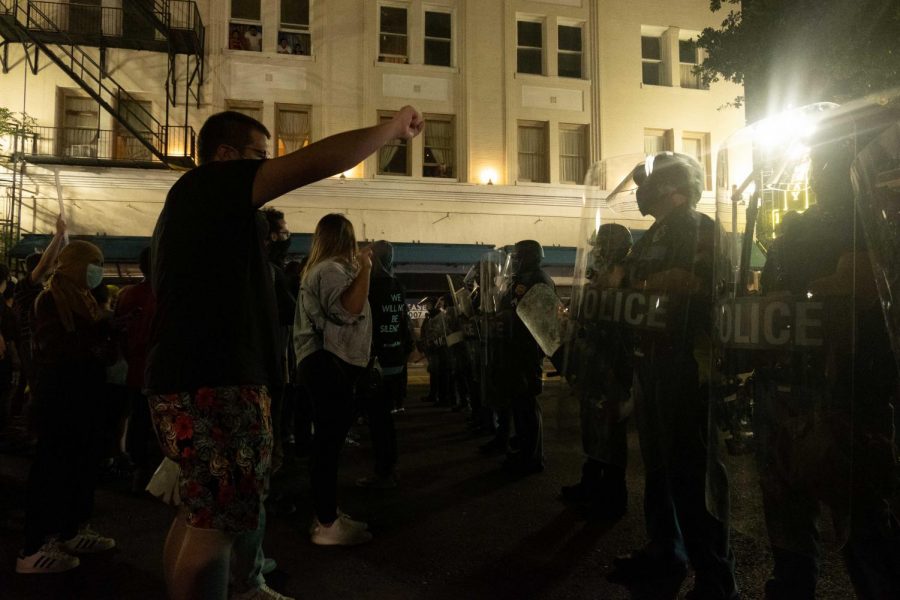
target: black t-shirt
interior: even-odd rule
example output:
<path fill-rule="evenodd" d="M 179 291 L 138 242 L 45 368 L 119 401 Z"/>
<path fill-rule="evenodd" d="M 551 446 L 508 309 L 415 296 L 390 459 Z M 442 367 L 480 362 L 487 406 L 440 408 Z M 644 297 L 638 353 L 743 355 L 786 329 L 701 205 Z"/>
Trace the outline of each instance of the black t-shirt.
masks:
<path fill-rule="evenodd" d="M 152 241 L 153 287 L 157 300 L 157 310 L 153 323 L 146 378 L 148 391 L 159 393 L 192 391 L 205 386 L 249 385 L 279 385 L 281 378 L 277 349 L 277 317 L 271 273 L 262 240 L 268 231 L 252 203 L 252 184 L 261 161 L 241 160 L 209 163 L 184 174 L 170 191 L 155 228 Z"/>
<path fill-rule="evenodd" d="M 404 365 L 412 346 L 412 340 L 409 325 L 408 310 L 405 301 L 405 288 L 396 277 L 372 277 L 368 296 L 372 317 L 373 346 L 380 365 L 385 369 Z"/>

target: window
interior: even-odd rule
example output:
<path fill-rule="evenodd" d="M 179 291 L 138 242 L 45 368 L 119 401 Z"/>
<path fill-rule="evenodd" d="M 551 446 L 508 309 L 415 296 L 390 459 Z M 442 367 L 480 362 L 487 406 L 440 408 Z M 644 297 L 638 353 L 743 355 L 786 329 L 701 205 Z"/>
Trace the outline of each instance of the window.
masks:
<path fill-rule="evenodd" d="M 711 190 L 711 177 L 709 143 L 709 134 L 705 133 L 689 132 L 684 132 L 682 138 L 682 152 L 697 159 L 703 169 L 704 175 L 704 189 Z"/>
<path fill-rule="evenodd" d="M 547 146 L 547 124 L 542 122 L 520 121 L 518 125 L 518 181 L 529 182 L 549 182 L 549 170 Z"/>
<path fill-rule="evenodd" d="M 558 75 L 562 77 L 582 78 L 582 28 L 579 26 L 572 26 L 560 25 L 558 28 L 559 49 L 558 58 Z"/>
<path fill-rule="evenodd" d="M 424 115 L 428 124 L 424 133 L 423 160 L 423 177 L 432 177 L 451 178 L 455 177 L 455 165 L 454 122 L 452 116 L 442 115 Z"/>
<path fill-rule="evenodd" d="M 452 22 L 450 13 L 425 11 L 425 20 L 424 63 L 428 65 L 451 66 L 452 36 Z"/>
<path fill-rule="evenodd" d="M 699 75 L 694 73 L 694 70 L 700 62 L 699 57 L 699 51 L 692 41 L 684 40 L 679 40 L 679 47 L 680 73 L 680 84 L 682 88 L 704 89 Z"/>
<path fill-rule="evenodd" d="M 310 107 L 306 106 L 276 104 L 275 149 L 275 156 L 282 156 L 306 146 L 310 143 Z"/>
<path fill-rule="evenodd" d="M 541 22 L 527 21 L 517 21 L 517 72 L 543 75 L 543 26 Z"/>
<path fill-rule="evenodd" d="M 229 23 L 229 36 L 228 49 L 262 52 L 262 36 L 260 0 L 231 0 L 231 19 Z"/>
<path fill-rule="evenodd" d="M 304 55 L 309 56 L 311 52 L 311 45 L 309 25 L 309 0 L 281 0 L 280 25 L 276 50 L 280 54 Z"/>
<path fill-rule="evenodd" d="M 663 79 L 662 67 L 663 68 L 661 45 L 661 38 L 655 37 L 641 36 L 642 63 L 642 83 L 648 85 L 662 85 Z"/>
<path fill-rule="evenodd" d="M 61 147 L 57 150 L 62 156 L 86 158 L 97 157 L 100 132 L 99 127 L 99 105 L 91 98 L 70 93 L 65 93 L 62 100 L 63 106 L 61 128 L 59 139 Z"/>
<path fill-rule="evenodd" d="M 227 109 L 233 111 L 241 113 L 262 122 L 263 104 L 261 101 L 252 101 L 226 100 Z"/>
<path fill-rule="evenodd" d="M 644 129 L 644 154 L 650 156 L 665 151 L 673 151 L 673 130 L 651 129 Z"/>
<path fill-rule="evenodd" d="M 404 64 L 408 63 L 407 9 L 403 8 L 386 6 L 380 6 L 379 62 Z"/>
<path fill-rule="evenodd" d="M 560 137 L 559 142 L 560 160 L 559 164 L 560 174 L 560 183 L 566 183 L 583 184 L 587 169 L 587 152 L 588 129 L 587 125 L 576 125 L 560 124 Z"/>
<path fill-rule="evenodd" d="M 378 168 L 377 173 L 381 175 L 398 175 L 407 176 L 411 175 L 410 157 L 410 140 L 395 139 L 381 147 L 378 153 Z M 395 113 L 391 112 L 379 113 L 379 123 L 383 123 L 391 120 Z"/>

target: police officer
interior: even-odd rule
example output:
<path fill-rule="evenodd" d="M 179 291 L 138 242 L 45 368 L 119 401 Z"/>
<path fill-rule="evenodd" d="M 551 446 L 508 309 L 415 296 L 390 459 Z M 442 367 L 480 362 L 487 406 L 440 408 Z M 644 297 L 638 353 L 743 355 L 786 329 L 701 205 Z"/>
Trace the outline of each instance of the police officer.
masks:
<path fill-rule="evenodd" d="M 687 573 L 686 564 L 689 560 L 695 572 L 695 586 L 689 597 L 714 600 L 738 598 L 734 574 L 734 560 L 729 541 L 728 523 L 717 518 L 706 507 L 708 477 L 713 491 L 727 498 L 727 476 L 721 462 L 708 460 L 707 445 L 713 443 L 708 434 L 708 364 L 701 356 L 709 341 L 709 321 L 716 227 L 710 218 L 694 210 L 704 186 L 704 173 L 696 160 L 683 154 L 663 153 L 635 169 L 636 199 L 640 213 L 654 217 L 653 225 L 634 246 L 626 262 L 626 287 L 655 295 L 669 307 L 665 332 L 634 331 L 635 413 L 645 471 L 645 521 L 650 541 L 645 547 L 615 561 L 611 580 L 631 585 L 655 580 L 661 589 L 677 590 Z"/>
<path fill-rule="evenodd" d="M 540 268 L 544 250 L 536 240 L 523 240 L 515 244 L 511 257 L 509 286 L 498 304 L 498 315 L 504 327 L 501 343 L 503 347 L 500 368 L 501 378 L 500 392 L 509 398 L 516 435 L 515 448 L 509 452 L 503 466 L 516 474 L 528 474 L 542 471 L 544 464 L 541 409 L 537 399 L 542 390 L 542 363 L 544 355 L 540 347 L 516 313 L 516 307 L 533 285 L 544 284 L 555 289 L 552 279 Z"/>
<path fill-rule="evenodd" d="M 578 332 L 571 340 L 565 369 L 579 396 L 582 446 L 585 455 L 580 482 L 561 488 L 560 499 L 584 509 L 591 518 L 616 519 L 625 513 L 627 505 L 625 471 L 627 456 L 627 419 L 630 412 L 630 395 L 633 373 L 633 359 L 628 332 L 616 323 L 600 320 L 586 311 L 587 300 L 582 300 L 581 310 L 576 316 Z M 621 287 L 624 274 L 624 261 L 633 245 L 632 235 L 626 227 L 617 223 L 607 223 L 599 227 L 592 240 L 591 260 L 582 297 L 593 294 L 592 304 L 596 305 L 596 298 L 604 291 Z"/>
<path fill-rule="evenodd" d="M 817 203 L 791 220 L 769 252 L 762 279 L 762 296 L 785 295 L 822 302 L 827 316 L 822 345 L 808 351 L 772 353 L 757 366 L 754 424 L 763 503 L 775 568 L 765 587 L 767 600 L 814 599 L 823 555 L 819 524 L 823 506 L 830 509 L 850 577 L 858 598 L 900 598 L 900 527 L 888 501 L 897 488 L 896 453 L 892 403 L 897 391 L 897 373 L 862 230 L 856 224 L 849 167 L 865 141 L 879 128 L 880 109 L 868 114 L 864 111 L 826 118 L 811 141 L 809 177 Z"/>

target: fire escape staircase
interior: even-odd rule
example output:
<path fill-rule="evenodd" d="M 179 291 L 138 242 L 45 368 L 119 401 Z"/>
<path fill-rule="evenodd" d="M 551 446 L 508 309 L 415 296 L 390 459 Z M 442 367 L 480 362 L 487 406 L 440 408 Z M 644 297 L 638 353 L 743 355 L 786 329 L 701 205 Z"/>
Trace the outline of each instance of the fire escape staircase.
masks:
<path fill-rule="evenodd" d="M 132 10 L 139 10 L 165 40 L 168 47 L 169 63 L 166 85 L 167 99 L 164 124 L 122 87 L 109 73 L 105 65 L 105 48 L 100 45 L 99 60 L 84 50 L 79 36 L 59 26 L 46 8 L 54 3 L 26 0 L 0 0 L 0 34 L 5 44 L 20 43 L 25 45 L 27 61 L 33 72 L 37 72 L 38 55 L 42 53 L 60 68 L 157 159 L 172 167 L 192 167 L 193 161 L 187 149 L 193 148 L 193 133 L 188 126 L 168 126 L 169 106 L 175 106 L 176 59 L 178 54 L 187 54 L 187 90 L 185 96 L 185 122 L 187 118 L 187 106 L 194 100 L 199 106 L 203 72 L 204 31 L 195 2 L 179 0 L 139 0 L 129 5 Z M 184 156 L 169 156 L 170 143 L 181 131 L 185 137 L 179 145 Z M 178 22 L 173 22 L 173 7 L 177 9 L 174 17 Z M 196 59 L 191 67 L 191 55 Z M 29 48 L 35 49 L 32 58 Z"/>

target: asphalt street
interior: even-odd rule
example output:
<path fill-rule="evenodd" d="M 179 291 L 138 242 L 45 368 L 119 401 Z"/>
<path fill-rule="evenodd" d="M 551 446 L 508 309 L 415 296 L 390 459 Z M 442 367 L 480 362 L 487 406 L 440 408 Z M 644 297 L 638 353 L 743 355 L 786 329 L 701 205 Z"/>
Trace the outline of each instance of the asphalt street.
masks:
<path fill-rule="evenodd" d="M 386 491 L 355 488 L 354 480 L 370 473 L 372 461 L 366 426 L 356 426 L 361 445 L 344 449 L 339 496 L 343 511 L 369 523 L 375 541 L 361 547 L 316 547 L 308 541 L 311 512 L 305 459 L 290 459 L 277 484 L 299 508 L 292 514 L 270 515 L 265 547 L 267 555 L 278 561 L 278 570 L 267 578 L 274 589 L 299 599 L 596 599 L 655 598 L 660 594 L 648 589 L 629 590 L 606 581 L 612 559 L 644 542 L 642 466 L 635 431 L 629 435 L 629 511 L 617 523 L 587 521 L 556 498 L 560 487 L 579 478 L 581 461 L 577 402 L 559 380 L 548 380 L 542 399 L 547 467 L 541 474 L 515 478 L 500 469 L 500 457 L 483 457 L 476 448 L 488 439 L 471 434 L 464 415 L 418 401 L 426 383 L 422 369 L 412 369 L 407 413 L 397 417 L 400 452 L 400 487 Z M 119 547 L 110 553 L 84 559 L 78 570 L 56 575 L 15 575 L 14 566 L 22 535 L 24 487 L 29 461 L 26 455 L 0 453 L 0 600 L 93 599 L 163 599 L 161 551 L 173 510 L 152 497 L 130 495 L 127 480 L 107 481 L 98 490 L 94 529 L 115 538 Z M 738 562 L 738 577 L 745 599 L 761 598 L 771 563 L 764 528 L 758 516 L 758 489 L 751 456 L 728 457 L 735 511 L 733 543 Z M 819 592 L 821 600 L 853 598 L 853 594 L 837 553 L 831 548 Z M 692 588 L 689 576 L 677 597 Z"/>

